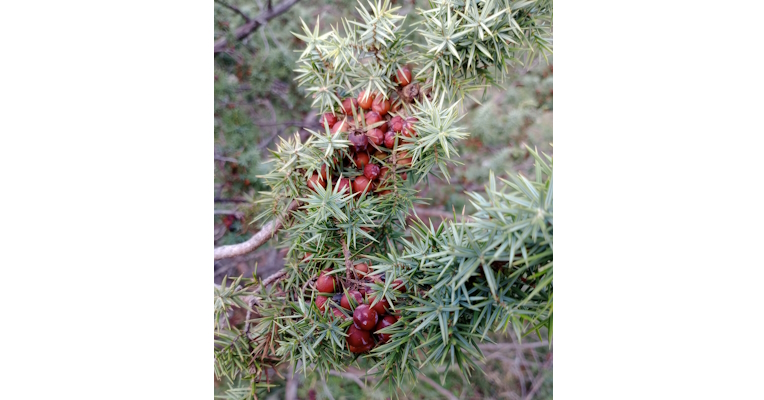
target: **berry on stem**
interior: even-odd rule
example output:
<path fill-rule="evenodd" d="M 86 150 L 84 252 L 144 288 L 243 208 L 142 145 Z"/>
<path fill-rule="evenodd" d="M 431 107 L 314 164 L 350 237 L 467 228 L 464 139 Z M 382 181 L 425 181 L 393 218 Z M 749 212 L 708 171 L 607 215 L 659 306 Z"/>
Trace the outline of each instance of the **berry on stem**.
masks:
<path fill-rule="evenodd" d="M 384 142 L 384 134 L 381 130 L 377 128 L 373 128 L 366 133 L 368 137 L 375 145 L 379 146 L 383 144 Z"/>
<path fill-rule="evenodd" d="M 334 293 L 338 286 L 335 275 L 329 275 L 324 272 L 318 277 L 316 284 L 316 289 L 323 293 Z"/>
<path fill-rule="evenodd" d="M 341 108 L 344 114 L 351 115 L 353 115 L 353 109 L 357 110 L 358 106 L 358 101 L 354 98 L 345 98 L 347 99 L 343 100 Z"/>
<path fill-rule="evenodd" d="M 319 121 L 322 127 L 325 127 L 325 123 L 329 125 L 327 126 L 331 129 L 337 121 L 337 117 L 334 114 L 330 113 L 324 113 L 321 117 Z"/>
<path fill-rule="evenodd" d="M 371 125 L 376 123 L 382 121 L 382 117 L 378 112 L 374 111 L 370 111 L 365 114 L 365 121 L 367 125 Z"/>
<path fill-rule="evenodd" d="M 320 295 L 316 297 L 316 303 L 319 310 L 323 312 L 325 309 L 325 304 L 328 300 L 328 297 L 322 296 Z"/>
<path fill-rule="evenodd" d="M 337 184 L 339 186 L 338 193 L 342 193 L 344 191 L 343 190 L 347 189 L 348 194 L 351 190 L 350 187 L 350 183 L 349 179 L 345 178 L 341 178 Z"/>
<path fill-rule="evenodd" d="M 410 82 L 411 84 L 412 74 L 409 68 L 405 67 L 400 67 L 396 72 L 396 82 L 401 85 L 403 86 L 408 85 Z"/>
<path fill-rule="evenodd" d="M 346 339 L 350 350 L 355 353 L 359 353 L 364 352 L 370 350 L 374 346 L 374 342 L 371 335 L 371 332 L 361 329 L 353 324 L 348 329 L 347 333 L 348 335 Z"/>
<path fill-rule="evenodd" d="M 354 311 L 353 316 L 353 320 L 356 325 L 360 328 L 364 330 L 369 331 L 373 329 L 376 325 L 378 320 L 378 316 L 377 312 L 366 304 L 360 304 Z"/>
<path fill-rule="evenodd" d="M 385 133 L 384 144 L 387 148 L 393 149 L 395 145 L 395 132 L 391 131 L 387 131 L 389 132 Z"/>
<path fill-rule="evenodd" d="M 366 110 L 372 109 L 371 108 L 375 95 L 371 92 L 367 97 L 366 95 L 366 91 L 364 91 L 359 94 L 357 101 L 358 105 L 362 108 Z"/>
<path fill-rule="evenodd" d="M 320 175 L 316 173 L 313 173 L 308 179 L 308 180 L 307 184 L 309 188 L 315 191 L 317 191 L 317 187 L 322 186 L 320 187 L 325 187 L 326 181 L 320 179 Z"/>
<path fill-rule="evenodd" d="M 386 99 L 381 95 L 378 95 L 375 99 L 372 105 L 372 110 L 378 112 L 382 116 L 386 115 L 390 109 L 391 105 L 390 100 Z"/>
<path fill-rule="evenodd" d="M 374 332 L 385 328 L 394 324 L 398 319 L 397 317 L 390 315 L 386 315 L 379 320 L 374 329 Z M 379 333 L 381 334 L 377 334 L 378 340 L 382 343 L 386 343 L 390 338 L 392 334 Z"/>
<path fill-rule="evenodd" d="M 353 146 L 354 151 L 358 152 L 366 150 L 368 142 L 368 138 L 362 133 L 351 132 L 348 136 L 349 140 Z"/>
<path fill-rule="evenodd" d="M 337 133 L 338 131 L 343 132 L 347 132 L 348 130 L 348 123 L 345 119 L 342 120 L 335 123 L 331 130 L 331 133 Z"/>
<path fill-rule="evenodd" d="M 356 304 L 360 304 L 363 302 L 363 298 L 360 292 L 356 290 L 352 290 L 347 293 L 349 294 L 353 297 Z M 340 302 L 340 306 L 346 309 L 350 310 L 351 308 L 350 303 L 348 299 L 347 294 L 343 294 L 343 295 Z"/>
<path fill-rule="evenodd" d="M 367 153 L 359 152 L 361 153 L 356 153 L 354 159 L 355 163 L 359 169 L 363 169 L 370 161 L 370 158 Z"/>
<path fill-rule="evenodd" d="M 359 176 L 354 179 L 352 183 L 353 192 L 356 193 L 365 193 L 367 189 L 367 187 L 370 187 L 370 180 L 364 176 Z"/>
<path fill-rule="evenodd" d="M 370 180 L 374 180 L 379 176 L 380 172 L 380 167 L 374 164 L 369 163 L 371 164 L 367 164 L 364 168 L 364 176 Z"/>

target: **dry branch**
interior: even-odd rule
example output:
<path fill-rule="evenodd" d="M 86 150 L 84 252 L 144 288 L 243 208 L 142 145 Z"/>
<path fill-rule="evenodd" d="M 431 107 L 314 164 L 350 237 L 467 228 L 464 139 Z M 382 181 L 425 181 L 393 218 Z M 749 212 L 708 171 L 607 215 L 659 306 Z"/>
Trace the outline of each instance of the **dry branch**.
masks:
<path fill-rule="evenodd" d="M 251 238 L 245 242 L 234 245 L 221 246 L 214 249 L 214 260 L 233 257 L 248 253 L 255 250 L 269 240 L 282 226 L 282 221 L 280 218 L 276 218 L 262 227 L 263 228 Z M 287 212 L 297 209 L 298 201 L 293 201 L 287 209 Z"/>
<path fill-rule="evenodd" d="M 274 7 L 260 14 L 235 30 L 234 36 L 237 41 L 245 38 L 268 21 L 282 14 L 299 1 L 300 0 L 285 0 Z M 215 42 L 214 47 L 214 54 L 216 55 L 225 50 L 228 45 L 228 40 L 224 37 Z"/>

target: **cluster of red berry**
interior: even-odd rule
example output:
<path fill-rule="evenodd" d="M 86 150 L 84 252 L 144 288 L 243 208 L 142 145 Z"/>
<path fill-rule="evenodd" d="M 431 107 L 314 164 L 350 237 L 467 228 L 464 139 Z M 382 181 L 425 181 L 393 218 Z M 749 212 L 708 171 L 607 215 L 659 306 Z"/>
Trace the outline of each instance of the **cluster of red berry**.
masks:
<path fill-rule="evenodd" d="M 376 192 L 378 187 L 383 187 L 386 180 L 390 178 L 387 174 L 390 168 L 371 163 L 371 155 L 382 163 L 391 155 L 382 150 L 383 146 L 389 149 L 395 149 L 400 136 L 411 137 L 417 136 L 414 124 L 418 121 L 415 117 L 407 116 L 403 105 L 404 99 L 396 92 L 390 94 L 386 97 L 379 93 L 368 93 L 364 91 L 356 98 L 347 98 L 343 100 L 339 113 L 324 113 L 319 120 L 320 124 L 331 129 L 331 133 L 346 132 L 354 156 L 346 162 L 349 166 L 351 163 L 361 170 L 362 174 L 351 181 L 344 177 L 337 183 L 342 191 L 346 186 L 354 193 Z M 326 165 L 323 165 L 320 173 L 315 173 L 309 178 L 308 186 L 313 189 L 318 185 L 326 186 L 327 180 Z M 412 74 L 409 68 L 403 67 L 396 74 L 394 80 L 402 88 L 412 83 Z M 401 166 L 410 166 L 412 159 L 405 151 L 397 151 L 395 164 Z M 383 188 L 378 194 L 385 195 L 391 191 Z M 405 172 L 399 175 L 404 181 L 407 177 Z"/>
<path fill-rule="evenodd" d="M 378 343 L 385 343 L 390 339 L 390 335 L 376 332 L 395 323 L 399 319 L 391 311 L 389 303 L 384 298 L 372 306 L 376 298 L 376 293 L 367 293 L 366 287 L 362 286 L 356 289 L 349 287 L 340 296 L 340 282 L 335 275 L 329 275 L 324 271 L 319 274 L 314 287 L 322 294 L 335 294 L 332 299 L 334 305 L 339 299 L 339 307 L 352 311 L 353 324 L 348 328 L 347 344 L 350 351 L 354 353 L 361 353 L 369 351 Z M 358 263 L 353 266 L 355 274 L 362 276 L 364 284 L 381 283 L 385 275 L 368 273 L 369 269 L 366 263 Z M 319 310 L 324 311 L 330 298 L 323 295 L 318 295 L 315 302 Z M 402 292 L 406 291 L 402 281 L 396 279 L 391 286 L 395 290 Z M 339 318 L 346 319 L 345 314 L 336 307 L 330 306 L 334 315 Z"/>

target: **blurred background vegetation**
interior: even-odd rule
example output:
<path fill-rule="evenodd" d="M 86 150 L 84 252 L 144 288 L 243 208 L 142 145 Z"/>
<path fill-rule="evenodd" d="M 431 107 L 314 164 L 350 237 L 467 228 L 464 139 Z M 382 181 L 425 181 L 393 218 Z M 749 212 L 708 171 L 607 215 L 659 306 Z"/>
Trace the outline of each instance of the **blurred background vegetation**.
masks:
<path fill-rule="evenodd" d="M 298 1 L 284 13 L 268 21 L 241 41 L 232 37 L 235 30 L 280 4 L 283 0 L 216 0 L 214 4 L 214 39 L 228 38 L 229 47 L 214 56 L 214 118 L 215 122 L 214 143 L 214 246 L 238 243 L 246 240 L 260 227 L 250 223 L 258 210 L 253 204 L 260 191 L 268 190 L 256 176 L 267 172 L 268 149 L 273 148 L 280 138 L 298 132 L 304 139 L 309 135 L 305 129 L 319 128 L 317 114 L 294 81 L 295 61 L 304 47 L 290 32 L 300 32 L 300 18 L 312 27 L 319 15 L 322 33 L 345 18 L 358 19 L 357 0 Z M 515 69 L 515 79 L 498 88 L 488 89 L 480 103 L 465 103 L 463 124 L 472 135 L 459 145 L 461 165 L 452 167 L 452 182 L 420 183 L 421 197 L 429 199 L 429 209 L 435 212 L 471 210 L 465 191 L 482 192 L 491 169 L 501 177 L 515 170 L 532 177 L 532 158 L 525 148 L 525 144 L 551 155 L 553 136 L 553 60 L 550 56 L 549 66 L 545 62 Z M 397 392 L 401 399 L 431 399 L 450 398 L 433 387 L 450 392 L 453 398 L 468 399 L 498 398 L 523 399 L 552 397 L 552 352 L 541 338 L 525 337 L 521 344 L 513 334 L 494 337 L 497 344 L 485 347 L 486 361 L 480 364 L 483 370 L 474 372 L 468 384 L 457 372 L 424 370 L 433 385 L 422 382 Z M 292 376 L 284 369 L 273 373 L 272 398 L 307 399 L 383 399 L 388 397 L 386 385 L 374 390 L 377 381 L 365 380 L 363 372 L 367 365 L 358 365 L 325 381 L 315 376 Z M 219 284 L 223 276 L 253 275 L 267 275 L 283 267 L 283 255 L 273 242 L 247 255 L 215 262 L 215 282 Z M 428 1 L 392 1 L 401 7 L 400 14 L 407 15 L 406 25 L 417 21 L 416 8 L 428 8 Z M 232 383 L 215 381 L 216 395 L 236 398 L 236 392 L 224 392 Z M 440 376 L 445 376 L 445 383 L 440 384 Z"/>

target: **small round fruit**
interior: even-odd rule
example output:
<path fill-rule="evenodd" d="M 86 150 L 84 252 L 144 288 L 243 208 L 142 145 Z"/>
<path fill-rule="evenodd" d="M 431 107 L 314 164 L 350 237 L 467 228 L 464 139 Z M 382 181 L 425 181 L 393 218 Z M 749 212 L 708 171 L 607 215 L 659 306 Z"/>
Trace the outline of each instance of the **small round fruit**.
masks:
<path fill-rule="evenodd" d="M 372 307 L 378 314 L 379 315 L 383 315 L 386 311 L 387 308 L 389 308 L 389 304 L 387 300 L 388 299 L 382 298 L 381 300 Z M 372 304 L 376 298 L 376 296 L 375 296 L 371 298 L 370 297 L 369 304 Z"/>
<path fill-rule="evenodd" d="M 365 134 L 361 133 L 352 132 L 348 134 L 348 138 L 352 145 L 355 152 L 365 151 L 368 143 L 368 139 Z"/>
<path fill-rule="evenodd" d="M 355 270 L 360 272 L 365 275 L 367 274 L 369 269 L 367 264 L 365 263 L 358 263 L 353 266 Z"/>
<path fill-rule="evenodd" d="M 395 280 L 392 284 L 391 287 L 401 292 L 402 293 L 406 293 L 406 289 L 404 285 L 402 280 L 398 279 L 399 280 Z"/>
<path fill-rule="evenodd" d="M 348 292 L 354 299 L 357 304 L 361 304 L 363 302 L 363 298 L 360 292 L 356 290 L 352 290 Z M 340 302 L 340 306 L 346 309 L 351 309 L 349 300 L 348 299 L 346 294 L 343 294 L 343 295 Z"/>
<path fill-rule="evenodd" d="M 402 67 L 397 70 L 396 75 L 396 79 L 397 83 L 404 86 L 409 84 L 410 82 L 411 84 L 412 74 L 408 67 Z"/>
<path fill-rule="evenodd" d="M 378 315 L 376 311 L 365 304 L 360 304 L 355 310 L 353 314 L 353 320 L 356 325 L 360 328 L 367 331 L 373 330 L 376 325 L 378 321 Z"/>
<path fill-rule="evenodd" d="M 394 116 L 388 123 L 390 130 L 394 131 L 395 132 L 401 132 L 403 129 L 405 122 L 403 118 L 399 116 Z"/>
<path fill-rule="evenodd" d="M 348 130 L 348 123 L 345 119 L 342 120 L 335 123 L 331 130 L 331 133 L 337 133 L 338 131 L 343 132 L 347 132 Z"/>
<path fill-rule="evenodd" d="M 347 193 L 350 193 L 350 183 L 349 179 L 345 178 L 341 178 L 338 183 L 337 185 L 339 186 L 338 193 L 342 193 L 344 191 L 342 190 L 347 190 Z"/>
<path fill-rule="evenodd" d="M 366 110 L 372 109 L 371 108 L 375 95 L 372 93 L 367 96 L 365 90 L 358 95 L 357 102 L 360 107 Z"/>
<path fill-rule="evenodd" d="M 391 104 L 390 100 L 386 99 L 381 95 L 378 95 L 375 99 L 372 105 L 372 110 L 378 112 L 382 116 L 386 115 L 390 111 Z"/>
<path fill-rule="evenodd" d="M 392 191 L 390 190 L 384 190 L 380 192 L 379 193 L 379 194 L 385 196 L 383 195 L 388 195 L 392 193 Z"/>
<path fill-rule="evenodd" d="M 338 286 L 335 275 L 328 275 L 322 272 L 318 278 L 316 284 L 316 289 L 323 293 L 334 293 Z"/>
<path fill-rule="evenodd" d="M 339 310 L 335 308 L 333 308 L 332 311 L 335 316 L 336 317 L 342 319 L 347 319 L 347 317 Z"/>
<path fill-rule="evenodd" d="M 380 172 L 379 176 L 380 180 L 384 180 L 389 170 L 390 169 L 386 166 L 384 166 L 380 168 Z"/>
<path fill-rule="evenodd" d="M 337 117 L 332 113 L 324 113 L 321 117 L 319 121 L 321 125 L 321 127 L 324 127 L 326 123 L 330 129 L 332 128 L 337 121 Z"/>
<path fill-rule="evenodd" d="M 311 189 L 315 191 L 317 191 L 317 187 L 322 186 L 320 187 L 325 187 L 326 181 L 320 179 L 320 175 L 316 173 L 314 173 L 308 179 L 307 186 Z"/>
<path fill-rule="evenodd" d="M 321 176 L 323 181 L 326 182 L 327 178 L 327 168 L 326 164 L 322 164 L 321 168 L 320 173 Z"/>
<path fill-rule="evenodd" d="M 385 328 L 394 324 L 398 319 L 397 317 L 390 315 L 386 315 L 379 320 L 374 329 L 374 332 Z M 382 343 L 386 343 L 390 338 L 392 334 L 379 333 L 381 334 L 377 334 L 378 340 Z"/>
<path fill-rule="evenodd" d="M 323 312 L 325 309 L 325 303 L 327 302 L 328 298 L 329 297 L 322 296 L 320 295 L 316 297 L 316 303 L 319 310 Z"/>
<path fill-rule="evenodd" d="M 365 193 L 367 189 L 367 187 L 370 187 L 370 180 L 364 176 L 360 176 L 356 178 L 355 178 L 352 183 L 353 192 L 356 193 Z"/>
<path fill-rule="evenodd" d="M 377 112 L 375 111 L 370 111 L 366 113 L 365 118 L 366 126 L 374 124 L 383 120 L 382 116 Z"/>
<path fill-rule="evenodd" d="M 370 180 L 374 180 L 379 176 L 380 172 L 380 167 L 374 164 L 369 163 L 371 164 L 367 164 L 364 168 L 364 176 Z"/>
<path fill-rule="evenodd" d="M 348 335 L 346 339 L 349 346 L 353 346 L 357 348 L 370 348 L 374 343 L 371 334 L 368 330 L 361 329 L 354 324 L 349 327 L 347 333 Z"/>
<path fill-rule="evenodd" d="M 387 148 L 393 149 L 395 145 L 395 132 L 391 131 L 389 131 L 385 134 L 384 143 Z"/>
<path fill-rule="evenodd" d="M 410 166 L 412 162 L 412 157 L 408 157 L 408 156 L 407 152 L 403 151 L 399 153 L 397 159 L 397 164 L 403 166 Z"/>
<path fill-rule="evenodd" d="M 378 146 L 382 145 L 384 142 L 384 134 L 381 130 L 377 128 L 373 128 L 367 132 L 367 136 L 371 142 Z"/>
<path fill-rule="evenodd" d="M 355 154 L 354 161 L 356 165 L 359 169 L 363 169 L 370 161 L 370 156 L 366 153 L 361 152 Z"/>
<path fill-rule="evenodd" d="M 343 113 L 349 115 L 353 115 L 353 110 L 357 110 L 358 106 L 358 101 L 354 98 L 345 98 L 347 99 L 343 100 L 341 108 Z"/>

